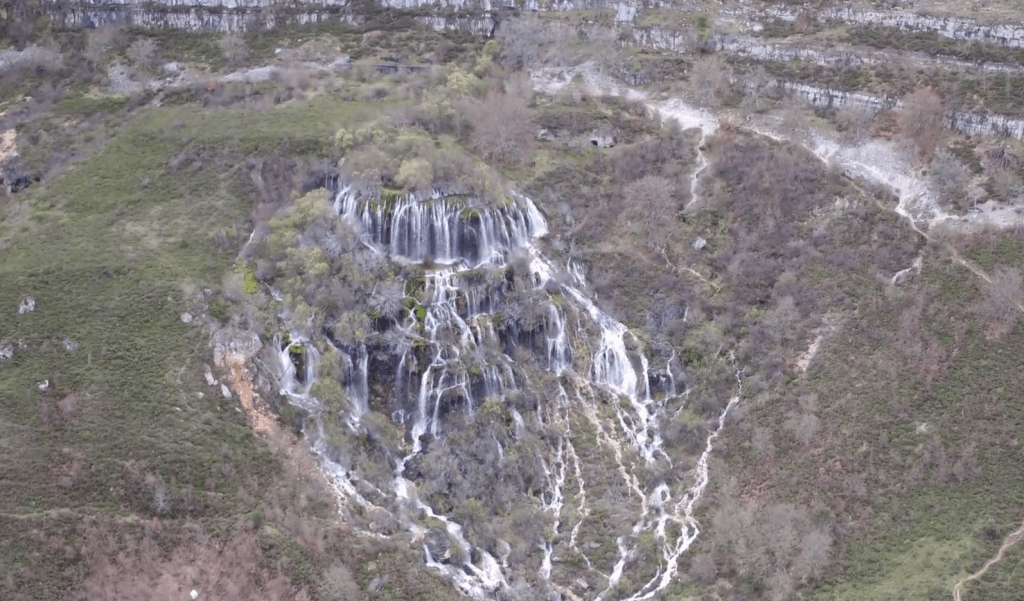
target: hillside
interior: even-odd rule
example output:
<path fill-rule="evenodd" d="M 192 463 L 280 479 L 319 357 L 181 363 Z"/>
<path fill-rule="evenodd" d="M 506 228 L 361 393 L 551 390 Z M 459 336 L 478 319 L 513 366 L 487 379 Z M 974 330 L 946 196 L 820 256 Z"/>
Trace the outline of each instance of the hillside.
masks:
<path fill-rule="evenodd" d="M 0 50 L 0 178 L 0 440 L 9 457 L 0 471 L 0 596 L 13 599 L 130 598 L 393 599 L 920 599 L 959 595 L 964 599 L 1013 599 L 1019 558 L 1021 423 L 1015 393 L 1020 374 L 1024 203 L 1024 33 L 1013 1 L 965 16 L 946 4 L 836 7 L 827 3 L 660 4 L 259 2 L 247 3 L 6 3 L 1 14 L 8 47 Z"/>

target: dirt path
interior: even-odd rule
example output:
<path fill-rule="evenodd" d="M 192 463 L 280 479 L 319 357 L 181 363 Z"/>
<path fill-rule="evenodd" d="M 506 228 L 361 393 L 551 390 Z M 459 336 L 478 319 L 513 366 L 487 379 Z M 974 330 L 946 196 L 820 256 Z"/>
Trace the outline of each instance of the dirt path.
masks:
<path fill-rule="evenodd" d="M 996 554 L 986 562 L 980 570 L 962 579 L 956 583 L 953 589 L 953 597 L 954 601 L 962 601 L 962 587 L 965 582 L 979 578 L 993 565 L 999 562 L 1003 557 L 1005 552 L 1024 537 L 1024 523 L 1021 527 L 1007 536 Z"/>

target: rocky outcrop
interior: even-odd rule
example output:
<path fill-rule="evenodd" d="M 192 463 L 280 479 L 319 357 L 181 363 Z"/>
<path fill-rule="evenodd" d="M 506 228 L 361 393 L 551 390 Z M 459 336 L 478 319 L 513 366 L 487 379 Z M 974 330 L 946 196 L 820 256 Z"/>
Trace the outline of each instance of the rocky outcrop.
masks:
<path fill-rule="evenodd" d="M 841 47 L 817 48 L 785 43 L 773 43 L 754 38 L 742 36 L 723 37 L 717 44 L 716 49 L 726 51 L 747 59 L 765 62 L 784 62 L 798 60 L 822 66 L 844 68 L 891 64 L 893 60 L 893 53 L 865 48 Z M 944 68 L 980 70 L 989 72 L 1020 73 L 1024 70 L 1020 65 L 993 62 L 981 63 L 935 56 L 914 52 L 901 52 L 900 60 L 922 68 L 929 69 Z"/>
<path fill-rule="evenodd" d="M 900 103 L 897 98 L 836 90 L 789 82 L 776 82 L 777 86 L 821 108 L 844 108 L 874 112 L 885 108 L 892 109 L 899 108 Z M 1024 119 L 1018 119 L 1001 115 L 989 114 L 966 111 L 953 111 L 947 117 L 947 124 L 949 128 L 969 135 L 1000 136 L 1024 139 Z"/>
<path fill-rule="evenodd" d="M 816 107 L 825 108 L 845 108 L 875 112 L 884 108 L 896 108 L 899 104 L 897 99 L 862 93 L 842 91 L 799 83 L 780 81 L 775 85 L 809 102 Z"/>
<path fill-rule="evenodd" d="M 301 10 L 320 7 L 343 7 L 349 5 L 350 0 L 174 0 L 150 0 L 146 1 L 132 0 L 78 0 L 74 3 L 79 6 L 100 7 L 109 7 L 114 6 L 138 8 L 162 9 L 171 8 L 206 8 L 222 10 L 259 9 L 290 10 Z M 58 10 L 69 3 L 58 0 L 43 0 L 43 5 L 48 5 Z"/>
<path fill-rule="evenodd" d="M 486 13 L 481 16 L 455 15 L 429 15 L 416 17 L 416 22 L 435 31 L 456 31 L 489 37 L 493 35 L 498 24 L 493 15 Z"/>
<path fill-rule="evenodd" d="M 820 23 L 833 24 L 837 23 L 871 25 L 891 27 L 904 31 L 929 32 L 953 39 L 983 42 L 1007 47 L 1024 48 L 1024 26 L 1019 23 L 983 24 L 968 18 L 921 15 L 906 12 L 870 10 L 843 7 L 825 9 L 812 14 L 814 20 Z M 796 21 L 803 11 L 791 9 L 771 9 L 764 14 L 769 18 L 789 22 Z"/>
<path fill-rule="evenodd" d="M 53 15 L 53 19 L 65 27 L 76 28 L 94 28 L 121 25 L 125 25 L 155 29 L 230 33 L 272 29 L 280 26 L 313 24 L 334 21 L 354 24 L 358 21 L 354 16 L 337 10 L 315 9 L 291 11 L 287 10 L 266 11 L 259 9 L 225 10 L 218 8 L 188 8 L 173 10 L 136 5 L 126 6 L 107 5 L 95 7 L 74 7 Z"/>
<path fill-rule="evenodd" d="M 30 296 L 25 296 L 27 297 L 23 297 L 19 303 L 18 310 L 18 314 L 24 314 L 34 312 L 36 303 L 34 298 Z"/>
<path fill-rule="evenodd" d="M 954 112 L 950 117 L 950 128 L 971 135 L 996 135 L 1010 137 L 1018 139 L 1024 139 L 1024 119 L 1017 119 L 999 115 L 964 112 Z"/>
<path fill-rule="evenodd" d="M 251 331 L 230 327 L 226 327 L 219 330 L 214 334 L 212 343 L 214 364 L 218 366 L 224 366 L 229 358 L 235 358 L 244 363 L 254 356 L 263 346 L 257 334 Z"/>
<path fill-rule="evenodd" d="M 671 52 L 678 52 L 692 49 L 697 40 L 695 31 L 679 28 L 651 27 L 633 28 L 632 36 L 634 44 L 642 47 Z"/>

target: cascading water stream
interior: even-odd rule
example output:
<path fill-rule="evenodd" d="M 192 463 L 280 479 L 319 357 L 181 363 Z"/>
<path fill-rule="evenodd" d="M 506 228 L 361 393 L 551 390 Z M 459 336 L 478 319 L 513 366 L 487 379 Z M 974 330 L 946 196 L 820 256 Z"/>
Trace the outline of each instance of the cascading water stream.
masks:
<path fill-rule="evenodd" d="M 444 437 L 446 416 L 460 410 L 468 422 L 487 400 L 505 401 L 513 392 L 534 388 L 536 380 L 510 356 L 522 352 L 536 356 L 537 366 L 557 379 L 557 395 L 541 401 L 529 423 L 513 405 L 508 405 L 513 440 L 523 439 L 533 428 L 542 427 L 551 439 L 534 449 L 544 480 L 536 504 L 551 520 L 550 535 L 543 536 L 538 574 L 543 581 L 553 581 L 558 544 L 578 552 L 587 568 L 607 580 L 605 595 L 621 580 L 626 561 L 637 552 L 632 542 L 643 530 L 653 530 L 661 542 L 661 569 L 633 598 L 645 599 L 668 586 L 675 571 L 675 562 L 698 535 L 691 508 L 707 483 L 706 458 L 724 421 L 724 412 L 698 464 L 695 484 L 685 491 L 674 491 L 664 482 L 646 486 L 635 470 L 667 458 L 659 429 L 665 398 L 652 398 L 649 362 L 640 339 L 587 298 L 583 266 L 571 260 L 560 273 L 532 242 L 548 233 L 545 220 L 530 199 L 518 195 L 496 207 L 464 205 L 439 192 L 425 197 L 407 196 L 384 201 L 363 198 L 351 188 L 342 187 L 335 197 L 334 210 L 361 231 L 365 245 L 396 260 L 422 264 L 426 293 L 395 328 L 404 340 L 413 341 L 396 352 L 394 401 L 370 399 L 369 352 L 365 344 L 337 349 L 341 361 L 340 380 L 351 407 L 348 425 L 355 430 L 372 407 L 391 405 L 388 414 L 406 429 L 408 446 L 393 462 L 394 508 L 382 508 L 418 537 L 432 536 L 418 515 L 440 523 L 456 554 L 440 558 L 424 543 L 425 563 L 445 574 L 458 589 L 478 599 L 509 587 L 508 544 L 498 546 L 497 557 L 468 541 L 462 527 L 421 500 L 406 468 L 436 440 Z M 573 420 L 582 418 L 595 429 L 598 444 L 612 451 L 614 472 L 624 485 L 629 502 L 640 507 L 630 530 L 617 537 L 618 553 L 613 565 L 597 566 L 580 546 L 581 529 L 590 515 L 583 462 L 573 441 Z M 316 427 L 307 435 L 339 489 L 340 496 L 370 507 L 348 471 L 327 459 L 325 436 L 318 414 L 326 409 L 309 394 L 319 358 L 312 343 L 293 335 L 292 344 L 281 351 L 281 386 L 286 395 L 314 415 Z M 502 316 L 513 293 L 523 293 L 523 287 L 532 289 L 529 304 L 517 310 L 536 317 Z M 508 274 L 515 254 L 526 257 L 521 282 L 512 287 Z M 510 451 L 494 431 L 484 440 L 504 462 Z M 295 345 L 304 349 L 303 378 L 295 376 Z M 659 388 L 673 397 L 676 383 L 668 368 L 670 383 Z M 597 407 L 611 406 L 613 413 L 603 418 Z M 667 523 L 677 522 L 679 534 L 670 534 Z"/>

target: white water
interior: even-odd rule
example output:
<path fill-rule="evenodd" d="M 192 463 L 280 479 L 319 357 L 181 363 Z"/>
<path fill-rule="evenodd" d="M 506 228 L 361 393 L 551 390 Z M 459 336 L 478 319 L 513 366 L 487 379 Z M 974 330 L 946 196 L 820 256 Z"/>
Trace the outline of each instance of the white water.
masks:
<path fill-rule="evenodd" d="M 905 279 L 911 276 L 920 274 L 923 264 L 922 257 L 918 256 L 914 261 L 910 267 L 898 271 L 891 277 L 891 283 L 895 286 Z"/>
<path fill-rule="evenodd" d="M 309 394 L 319 358 L 309 340 L 292 339 L 306 350 L 305 377 L 297 377 L 287 349 L 281 351 L 280 377 L 284 393 L 315 416 L 316 427 L 306 433 L 336 484 L 340 498 L 390 513 L 416 537 L 428 536 L 423 517 L 439 521 L 461 560 L 433 556 L 424 542 L 425 564 L 441 572 L 462 592 L 479 599 L 509 588 L 508 551 L 495 557 L 466 539 L 461 526 L 423 502 L 405 473 L 408 462 L 424 450 L 424 443 L 445 436 L 446 414 L 462 411 L 468 420 L 487 399 L 501 400 L 520 385 L 530 386 L 530 378 L 507 353 L 510 344 L 534 354 L 539 368 L 561 378 L 556 397 L 541 401 L 535 420 L 555 438 L 535 449 L 543 474 L 544 488 L 534 502 L 551 519 L 549 533 L 539 546 L 538 578 L 565 592 L 570 582 L 556 582 L 555 558 L 561 548 L 579 553 L 588 569 L 605 579 L 609 591 L 620 583 L 627 561 L 636 554 L 635 537 L 645 530 L 653 531 L 660 545 L 659 570 L 631 598 L 646 599 L 667 587 L 676 573 L 678 559 L 698 536 L 692 509 L 707 483 L 707 455 L 728 411 L 739 397 L 729 402 L 698 463 L 692 486 L 676 489 L 662 482 L 648 486 L 637 476 L 636 468 L 667 459 L 659 429 L 665 400 L 652 400 L 648 358 L 642 353 L 643 341 L 587 298 L 583 265 L 570 261 L 562 272 L 532 242 L 548 232 L 545 220 L 530 199 L 513 194 L 512 201 L 493 208 L 465 199 L 454 201 L 438 192 L 425 199 L 405 197 L 386 203 L 362 198 L 350 188 L 342 188 L 334 202 L 335 210 L 362 232 L 365 245 L 396 260 L 424 264 L 427 295 L 422 311 L 411 311 L 396 329 L 426 345 L 418 355 L 414 344 L 398 351 L 398 381 L 405 382 L 411 373 L 419 374 L 407 383 L 409 404 L 403 404 L 398 390 L 389 414 L 406 428 L 409 442 L 404 456 L 396 460 L 391 492 L 375 491 L 394 500 L 388 507 L 375 506 L 357 492 L 367 484 L 327 459 L 327 446 L 318 414 L 326 409 Z M 636 518 L 617 537 L 618 553 L 612 565 L 596 565 L 581 546 L 581 533 L 590 515 L 583 463 L 574 443 L 573 420 L 582 417 L 593 426 L 599 444 L 613 451 L 614 469 L 628 493 L 625 501 L 635 508 Z M 352 349 L 336 348 L 341 358 L 341 382 L 350 401 L 349 427 L 358 431 L 361 417 L 370 410 L 367 347 L 362 345 Z M 538 317 L 496 324 L 518 286 L 485 274 L 503 274 L 513 255 L 525 256 L 532 299 L 519 309 Z M 512 406 L 514 436 L 519 439 L 533 426 Z M 507 451 L 494 433 L 486 444 L 495 445 L 500 459 Z M 685 107 L 665 104 L 664 111 L 686 116 Z M 598 406 L 614 407 L 614 416 L 601 416 Z M 674 521 L 677 534 L 666 527 Z M 667 388 L 674 396 L 674 379 Z"/>
<path fill-rule="evenodd" d="M 741 384 L 709 433 L 688 486 L 643 482 L 637 468 L 668 460 L 658 426 L 666 403 L 650 395 L 650 362 L 642 352 L 643 341 L 587 298 L 583 266 L 570 262 L 560 271 L 533 242 L 547 233 L 547 225 L 532 201 L 518 195 L 498 207 L 438 192 L 426 198 L 405 197 L 386 202 L 365 199 L 346 187 L 336 196 L 335 210 L 362 232 L 365 245 L 396 260 L 421 264 L 425 268 L 426 294 L 422 311 L 411 312 L 396 329 L 426 346 L 419 352 L 411 345 L 398 353 L 397 381 L 409 390 L 407 404 L 397 390 L 395 399 L 373 399 L 391 406 L 391 415 L 406 428 L 407 446 L 395 463 L 391 491 L 373 491 L 391 499 L 384 508 L 369 502 L 359 491 L 370 485 L 327 459 L 327 445 L 318 413 L 326 409 L 309 394 L 319 357 L 310 341 L 293 339 L 305 349 L 305 374 L 298 378 L 286 349 L 281 354 L 282 391 L 317 417 L 306 433 L 344 500 L 389 513 L 419 538 L 430 534 L 422 518 L 436 519 L 461 559 L 432 556 L 428 544 L 423 544 L 425 564 L 444 574 L 460 591 L 480 599 L 510 587 L 509 544 L 499 545 L 498 558 L 468 541 L 461 526 L 420 499 L 405 467 L 432 440 L 445 436 L 446 414 L 463 411 L 469 420 L 487 399 L 503 400 L 510 391 L 533 386 L 519 364 L 520 352 L 556 378 L 558 393 L 545 398 L 530 421 L 510 406 L 514 436 L 519 439 L 539 423 L 552 437 L 535 448 L 545 484 L 534 502 L 551 520 L 550 532 L 538 546 L 538 577 L 560 591 L 567 589 L 554 559 L 563 549 L 578 552 L 588 569 L 606 581 L 597 599 L 606 599 L 623 579 L 630 560 L 638 553 L 635 541 L 643 531 L 655 534 L 659 555 L 656 573 L 625 598 L 638 601 L 655 598 L 670 585 L 678 570 L 678 561 L 701 533 L 693 511 L 708 482 L 708 459 L 728 414 L 740 399 Z M 581 546 L 590 514 L 585 466 L 576 450 L 571 423 L 582 418 L 593 429 L 598 444 L 609 451 L 634 517 L 624 530 L 604 533 L 615 538 L 617 551 L 611 564 L 598 565 Z M 909 170 L 892 147 L 878 142 L 847 148 L 822 137 L 809 136 L 801 143 L 824 161 L 842 165 L 855 175 L 895 185 L 900 201 L 897 210 L 915 225 L 955 219 L 939 210 L 925 184 Z M 716 117 L 676 100 L 656 101 L 585 68 L 536 74 L 535 82 L 542 91 L 553 92 L 581 73 L 586 83 L 601 93 L 643 100 L 652 111 L 701 131 L 701 141 L 718 127 Z M 344 388 L 351 402 L 350 427 L 355 431 L 370 408 L 367 348 L 340 349 Z M 529 275 L 513 286 L 498 277 L 481 284 L 480 275 L 504 273 L 515 257 L 526 257 Z M 700 150 L 691 183 L 691 203 L 697 196 L 697 176 L 708 164 Z M 533 294 L 514 313 L 508 299 L 519 292 Z M 495 432 L 489 441 L 504 459 L 506 450 Z M 782 140 L 782 135 L 768 130 L 761 132 Z M 674 379 L 667 390 L 675 396 Z"/>

